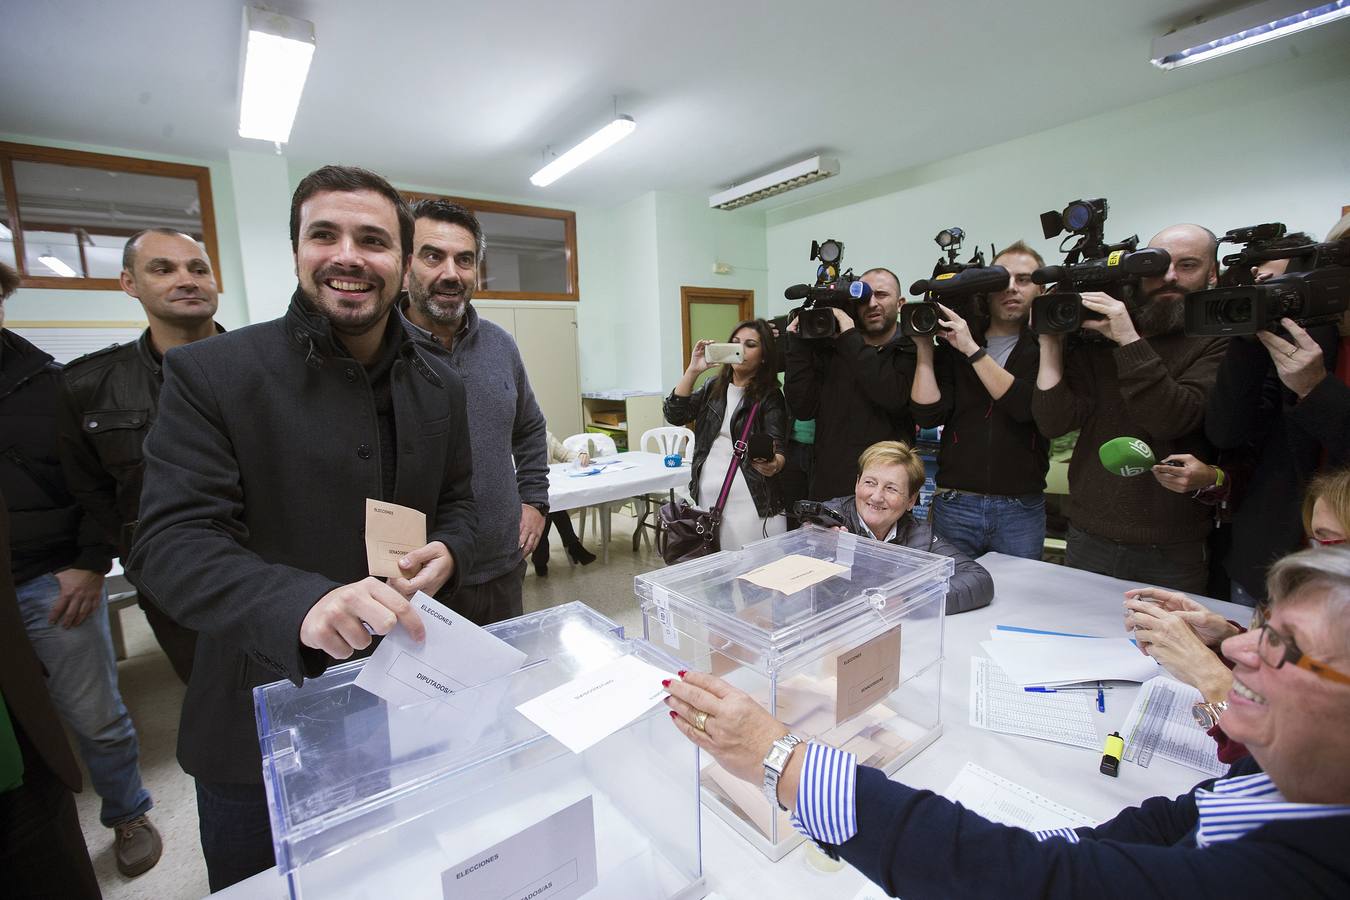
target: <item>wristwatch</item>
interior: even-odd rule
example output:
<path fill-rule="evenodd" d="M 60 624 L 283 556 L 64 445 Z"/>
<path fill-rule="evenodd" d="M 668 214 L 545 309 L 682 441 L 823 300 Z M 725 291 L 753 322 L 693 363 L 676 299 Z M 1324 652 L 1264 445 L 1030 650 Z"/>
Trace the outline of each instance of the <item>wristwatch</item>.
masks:
<path fill-rule="evenodd" d="M 769 801 L 783 811 L 789 810 L 778 801 L 778 782 L 794 748 L 803 741 L 790 732 L 774 742 L 763 761 L 764 775 L 763 790 Z"/>
<path fill-rule="evenodd" d="M 1193 705 L 1192 714 L 1198 725 L 1207 731 L 1217 725 L 1221 714 L 1225 711 L 1228 705 L 1226 701 L 1208 702 L 1201 701 Z"/>

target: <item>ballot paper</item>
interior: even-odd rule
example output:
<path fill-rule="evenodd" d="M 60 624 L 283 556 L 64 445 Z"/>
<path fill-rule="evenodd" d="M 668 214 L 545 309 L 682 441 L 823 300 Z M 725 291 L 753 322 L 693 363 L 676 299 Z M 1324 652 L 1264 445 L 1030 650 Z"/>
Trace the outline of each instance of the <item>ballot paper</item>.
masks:
<path fill-rule="evenodd" d="M 790 595 L 848 570 L 846 566 L 798 554 L 791 554 L 737 577 L 765 588 L 778 591 Z"/>
<path fill-rule="evenodd" d="M 942 793 L 944 797 L 991 821 L 1034 831 L 1095 826 L 1097 822 L 1084 815 L 968 761 L 954 780 Z"/>
<path fill-rule="evenodd" d="M 1136 645 L 1126 638 L 1086 638 L 1048 634 L 980 642 L 980 646 L 1006 674 L 1009 679 L 1022 686 L 1048 686 L 1072 684 L 1088 681 L 1116 680 L 1142 683 L 1161 673 L 1162 669 L 1153 659 L 1141 653 Z"/>
<path fill-rule="evenodd" d="M 526 655 L 422 592 L 416 592 L 410 602 L 426 630 L 426 640 L 416 643 L 401 624 L 385 636 L 373 655 L 367 660 L 355 682 L 357 686 L 384 699 L 394 706 L 404 706 L 434 698 L 456 706 L 455 695 L 464 690 L 512 673 L 526 661 Z"/>
<path fill-rule="evenodd" d="M 427 545 L 426 515 L 418 510 L 368 498 L 365 502 L 365 541 L 369 574 L 378 577 L 400 577 L 406 574 L 399 569 L 398 562 L 409 553 Z"/>
<path fill-rule="evenodd" d="M 677 677 L 649 664 L 630 653 L 605 665 L 587 672 L 568 682 L 518 706 L 517 710 L 574 752 L 580 753 L 622 728 L 646 712 L 667 695 L 661 681 Z"/>

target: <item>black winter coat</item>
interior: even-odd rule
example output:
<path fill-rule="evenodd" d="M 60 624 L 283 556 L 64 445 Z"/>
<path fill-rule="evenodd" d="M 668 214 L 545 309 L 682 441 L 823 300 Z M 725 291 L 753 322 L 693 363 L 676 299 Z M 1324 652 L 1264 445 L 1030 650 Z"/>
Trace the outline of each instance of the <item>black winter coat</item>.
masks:
<path fill-rule="evenodd" d="M 663 402 L 663 414 L 670 424 L 683 426 L 692 422 L 695 438 L 691 477 L 690 493 L 695 505 L 708 509 L 716 502 L 717 496 L 700 498 L 699 485 L 703 466 L 719 433 L 726 414 L 726 395 L 712 392 L 718 376 L 708 378 L 690 397 L 680 397 L 672 392 Z M 751 434 L 766 434 L 771 437 L 775 453 L 784 453 L 787 434 L 787 412 L 782 392 L 775 386 L 763 399 L 751 428 Z M 740 468 L 756 506 L 757 515 L 762 519 L 783 513 L 783 501 L 777 477 L 767 478 L 755 470 L 748 453 L 741 461 Z M 745 398 L 733 414 L 732 425 L 733 440 L 739 440 L 753 402 Z"/>
<path fill-rule="evenodd" d="M 853 328 L 833 339 L 804 340 L 794 333 L 787 333 L 787 365 L 784 384 L 787 403 L 793 418 L 816 421 L 814 460 L 809 491 L 810 499 L 823 501 L 852 491 L 858 471 L 858 460 L 863 450 L 881 440 L 900 440 L 912 446 L 915 438 L 914 422 L 908 405 L 916 358 L 912 341 L 897 332 L 892 341 L 880 348 L 866 344 L 859 329 Z"/>
<path fill-rule="evenodd" d="M 471 459 L 464 390 L 440 347 L 417 336 L 395 309 L 388 325 L 396 354 L 390 375 L 398 454 L 394 496 L 384 497 L 376 402 L 366 371 L 335 342 L 327 320 L 308 311 L 296 297 L 284 317 L 168 351 L 158 417 L 145 442 L 145 484 L 127 573 L 150 600 L 200 637 L 179 731 L 178 759 L 186 773 L 208 780 L 256 784 L 262 777 L 251 690 L 282 677 L 297 683 L 322 673 L 332 659 L 299 643 L 300 625 L 312 606 L 330 591 L 368 575 L 363 535 L 365 498 L 390 500 L 426 513 L 428 541 L 444 541 L 455 559 L 455 575 L 437 595 L 444 603 L 473 564 L 476 515 L 471 489 Z"/>
<path fill-rule="evenodd" d="M 4 494 L 11 521 L 10 554 L 16 584 L 68 567 L 104 573 L 110 569 L 112 550 L 97 523 L 86 517 L 65 485 L 57 452 L 56 414 L 61 368 L 51 356 L 8 329 L 0 331 L 0 493 Z"/>

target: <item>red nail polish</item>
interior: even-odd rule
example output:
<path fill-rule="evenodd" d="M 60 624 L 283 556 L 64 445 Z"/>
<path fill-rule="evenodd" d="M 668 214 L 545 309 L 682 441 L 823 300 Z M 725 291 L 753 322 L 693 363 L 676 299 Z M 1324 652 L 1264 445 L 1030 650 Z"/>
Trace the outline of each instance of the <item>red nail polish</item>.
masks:
<path fill-rule="evenodd" d="M 685 670 L 680 670 L 677 674 L 682 680 L 688 672 Z"/>
<path fill-rule="evenodd" d="M 664 688 L 668 688 L 671 683 L 671 679 L 663 679 L 661 683 Z"/>
<path fill-rule="evenodd" d="M 677 718 L 677 713 L 673 710 L 669 711 L 669 716 L 670 716 L 673 721 Z"/>

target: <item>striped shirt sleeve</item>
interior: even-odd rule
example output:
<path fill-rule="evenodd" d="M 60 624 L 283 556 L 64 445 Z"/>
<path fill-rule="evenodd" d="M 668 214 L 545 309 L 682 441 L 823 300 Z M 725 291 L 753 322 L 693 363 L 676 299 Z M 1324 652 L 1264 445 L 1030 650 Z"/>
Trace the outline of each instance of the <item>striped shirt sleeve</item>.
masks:
<path fill-rule="evenodd" d="M 855 755 L 826 745 L 811 742 L 805 745 L 805 753 L 792 822 L 793 826 L 804 835 L 826 844 L 841 845 L 857 833 L 856 793 L 857 759 Z"/>
<path fill-rule="evenodd" d="M 1071 843 L 1080 843 L 1080 837 L 1074 829 L 1070 828 L 1059 828 L 1036 831 L 1031 832 L 1038 841 L 1044 841 L 1054 838 L 1061 838 Z"/>

